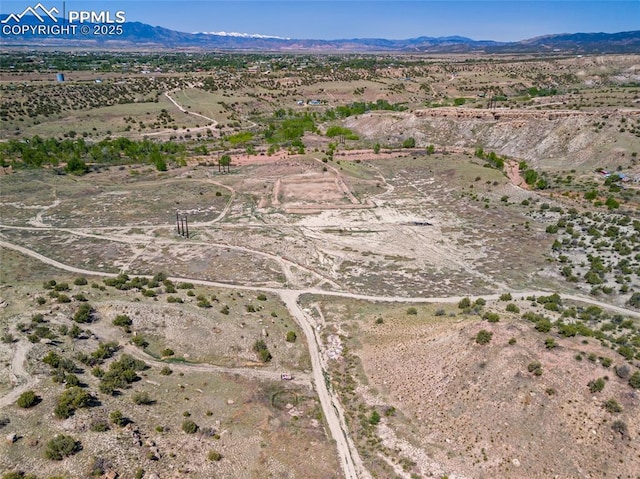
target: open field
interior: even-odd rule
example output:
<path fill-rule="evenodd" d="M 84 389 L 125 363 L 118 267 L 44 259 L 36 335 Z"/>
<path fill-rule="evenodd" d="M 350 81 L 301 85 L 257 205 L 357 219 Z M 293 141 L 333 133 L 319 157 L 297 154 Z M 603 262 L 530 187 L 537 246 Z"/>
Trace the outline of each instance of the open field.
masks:
<path fill-rule="evenodd" d="M 68 72 L 69 82 L 57 83 L 16 54 L 16 71 L 0 71 L 5 128 L 0 150 L 0 431 L 9 439 L 0 445 L 0 470 L 47 477 L 99 477 L 113 471 L 123 478 L 217 477 L 402 478 L 634 477 L 639 468 L 640 308 L 640 128 L 638 56 L 559 57 L 403 56 L 392 57 L 192 56 L 198 67 L 189 72 L 179 56 L 144 58 L 123 74 L 107 55 L 95 71 Z M 56 433 L 73 437 L 67 457 L 60 461 L 47 458 Z M 187 216 L 189 233 L 176 229 L 176 215 Z"/>

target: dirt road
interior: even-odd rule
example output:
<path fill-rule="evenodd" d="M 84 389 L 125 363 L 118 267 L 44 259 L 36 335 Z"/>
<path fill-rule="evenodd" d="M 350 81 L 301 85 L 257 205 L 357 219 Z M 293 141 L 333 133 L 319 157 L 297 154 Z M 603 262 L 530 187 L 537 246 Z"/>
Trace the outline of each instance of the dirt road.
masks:
<path fill-rule="evenodd" d="M 279 293 L 281 298 L 285 303 L 289 311 L 296 319 L 305 334 L 312 362 L 313 378 L 326 420 L 332 436 L 336 442 L 339 457 L 346 479 L 371 478 L 370 474 L 365 469 L 356 447 L 348 431 L 342 407 L 338 400 L 329 390 L 325 376 L 326 372 L 322 365 L 320 349 L 320 341 L 310 321 L 298 303 L 299 293 L 295 291 L 288 291 L 284 290 Z"/>

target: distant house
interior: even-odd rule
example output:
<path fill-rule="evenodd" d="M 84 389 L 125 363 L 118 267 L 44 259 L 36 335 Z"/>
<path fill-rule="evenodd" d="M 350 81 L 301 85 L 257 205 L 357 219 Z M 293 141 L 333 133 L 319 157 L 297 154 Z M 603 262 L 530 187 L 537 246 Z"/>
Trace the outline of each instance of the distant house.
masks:
<path fill-rule="evenodd" d="M 315 105 L 313 106 L 319 105 L 321 104 L 320 100 L 314 99 L 315 100 L 311 100 L 307 103 L 310 105 Z"/>

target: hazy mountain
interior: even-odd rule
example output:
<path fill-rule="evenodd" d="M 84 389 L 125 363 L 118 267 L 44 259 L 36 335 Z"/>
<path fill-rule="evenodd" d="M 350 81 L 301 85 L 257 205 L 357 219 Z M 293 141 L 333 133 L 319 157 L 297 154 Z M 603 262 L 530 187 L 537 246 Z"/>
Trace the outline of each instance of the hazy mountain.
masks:
<path fill-rule="evenodd" d="M 479 41 L 460 36 L 434 37 L 423 36 L 404 40 L 393 40 L 378 38 L 322 40 L 308 39 L 288 39 L 256 34 L 230 33 L 186 33 L 136 22 L 122 23 L 123 34 L 119 35 L 99 36 L 81 34 L 60 36 L 48 35 L 34 35 L 29 32 L 19 35 L 2 35 L 2 45 L 7 46 L 45 46 L 128 49 L 181 49 L 247 51 L 305 51 L 328 52 L 407 52 L 447 53 L 452 52 L 522 53 L 559 51 L 570 53 L 637 53 L 640 49 L 640 31 L 613 33 L 581 33 L 549 35 L 516 42 L 497 42 L 489 40 Z M 54 25 L 53 21 L 45 17 L 44 22 L 32 15 L 26 15 L 19 19 L 21 25 Z M 15 24 L 17 20 L 6 15 L 0 15 L 0 20 L 7 21 L 7 25 Z M 64 23 L 60 18 L 58 25 Z"/>

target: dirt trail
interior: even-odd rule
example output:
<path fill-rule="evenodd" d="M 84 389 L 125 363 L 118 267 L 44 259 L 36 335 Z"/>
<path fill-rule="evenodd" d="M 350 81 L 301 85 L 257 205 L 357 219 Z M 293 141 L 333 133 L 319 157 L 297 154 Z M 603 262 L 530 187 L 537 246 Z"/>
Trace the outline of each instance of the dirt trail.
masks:
<path fill-rule="evenodd" d="M 23 392 L 30 389 L 40 381 L 38 377 L 29 375 L 25 367 L 28 353 L 32 347 L 32 344 L 25 341 L 21 341 L 16 344 L 16 348 L 11 363 L 10 378 L 17 386 L 8 393 L 0 398 L 0 408 L 8 406 L 16 401 Z M 18 384 L 23 381 L 23 384 Z"/>
<path fill-rule="evenodd" d="M 208 128 L 217 126 L 218 122 L 214 119 L 198 113 L 192 112 L 186 109 L 178 103 L 175 99 L 170 96 L 170 92 L 168 91 L 164 93 L 165 97 L 171 101 L 179 110 L 190 115 L 200 117 L 212 123 L 203 128 Z"/>
<path fill-rule="evenodd" d="M 170 101 L 182 112 L 194 116 L 200 117 L 211 123 L 198 127 L 182 128 L 174 130 L 175 129 L 167 129 L 146 133 L 146 136 L 174 135 L 180 133 L 187 132 L 192 133 L 201 131 L 210 130 L 218 125 L 217 121 L 202 114 L 191 112 L 180 105 L 175 99 L 170 96 L 170 92 L 166 91 L 164 94 L 166 98 Z"/>
<path fill-rule="evenodd" d="M 169 362 L 156 359 L 140 350 L 136 347 L 128 344 L 123 347 L 124 352 L 155 366 L 160 367 L 168 366 L 173 370 L 185 372 L 208 372 L 221 374 L 238 375 L 249 378 L 268 380 L 281 380 L 281 373 L 257 368 L 241 367 L 236 368 L 219 366 L 203 363 Z M 294 377 L 290 382 L 306 386 L 312 386 L 310 375 L 297 372 Z"/>

